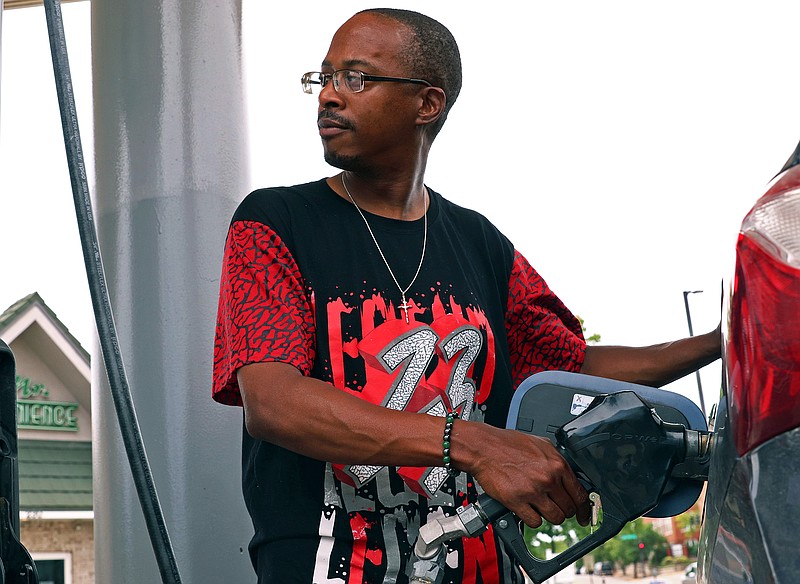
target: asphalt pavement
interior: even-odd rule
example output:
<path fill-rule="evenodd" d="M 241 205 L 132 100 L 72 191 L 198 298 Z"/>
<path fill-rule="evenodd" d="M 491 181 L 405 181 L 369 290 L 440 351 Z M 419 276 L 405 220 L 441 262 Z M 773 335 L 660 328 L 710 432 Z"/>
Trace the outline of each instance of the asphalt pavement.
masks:
<path fill-rule="evenodd" d="M 585 575 L 559 575 L 546 581 L 546 584 L 682 584 L 683 578 L 683 570 L 675 571 L 664 571 L 655 576 L 649 576 L 637 578 L 633 578 L 632 573 L 632 569 L 629 569 L 629 573 L 626 577 L 619 572 L 613 576 Z"/>

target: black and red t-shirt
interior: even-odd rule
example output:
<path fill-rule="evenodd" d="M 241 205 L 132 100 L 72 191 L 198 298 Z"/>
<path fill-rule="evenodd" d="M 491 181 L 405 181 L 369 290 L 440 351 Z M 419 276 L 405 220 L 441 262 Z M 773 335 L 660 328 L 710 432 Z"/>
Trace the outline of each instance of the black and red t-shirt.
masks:
<path fill-rule="evenodd" d="M 213 398 L 224 404 L 242 405 L 235 371 L 247 363 L 274 361 L 290 363 L 306 375 L 327 381 L 338 389 L 384 407 L 441 416 L 454 409 L 463 418 L 504 427 L 513 389 L 528 376 L 541 370 L 579 370 L 586 349 L 579 323 L 510 242 L 481 214 L 459 207 L 430 190 L 426 257 L 413 287 L 407 292 L 409 323 L 400 307 L 402 297 L 357 210 L 321 180 L 310 184 L 254 191 L 241 204 L 231 222 L 224 255 L 214 355 Z M 443 468 L 381 467 L 365 465 L 331 465 L 253 438 L 243 431 L 243 491 L 256 530 L 249 549 L 261 582 L 350 583 L 407 582 L 406 567 L 419 528 L 431 514 L 452 514 L 458 506 L 474 501 L 479 489 L 467 474 L 450 479 Z M 451 542 L 445 582 L 469 584 L 516 583 L 523 579 L 490 529 L 482 537 Z M 422 249 L 424 221 L 399 221 L 364 213 L 399 283 L 404 286 L 414 278 Z"/>

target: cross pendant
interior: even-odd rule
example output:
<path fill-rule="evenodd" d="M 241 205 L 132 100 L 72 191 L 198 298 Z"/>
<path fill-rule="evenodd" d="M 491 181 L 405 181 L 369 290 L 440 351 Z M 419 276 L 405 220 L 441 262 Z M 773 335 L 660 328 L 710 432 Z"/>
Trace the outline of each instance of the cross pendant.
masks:
<path fill-rule="evenodd" d="M 404 310 L 405 314 L 405 321 L 408 325 L 409 321 L 408 310 L 413 307 L 410 306 L 406 300 L 404 293 L 402 296 L 402 301 L 403 303 L 398 307 L 403 310 Z"/>

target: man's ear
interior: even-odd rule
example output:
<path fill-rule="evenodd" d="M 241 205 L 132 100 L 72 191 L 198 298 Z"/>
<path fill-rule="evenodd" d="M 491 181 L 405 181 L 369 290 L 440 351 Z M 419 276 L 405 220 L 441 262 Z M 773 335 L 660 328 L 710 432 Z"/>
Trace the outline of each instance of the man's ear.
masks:
<path fill-rule="evenodd" d="M 434 122 L 444 114 L 446 103 L 446 96 L 443 90 L 437 87 L 425 87 L 421 93 L 421 104 L 418 111 L 417 125 L 428 125 Z"/>

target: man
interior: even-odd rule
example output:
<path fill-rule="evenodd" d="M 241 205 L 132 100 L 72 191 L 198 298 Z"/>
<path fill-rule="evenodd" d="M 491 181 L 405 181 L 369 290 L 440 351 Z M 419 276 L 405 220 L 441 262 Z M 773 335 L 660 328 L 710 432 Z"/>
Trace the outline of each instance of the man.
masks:
<path fill-rule="evenodd" d="M 249 548 L 260 582 L 406 582 L 406 566 L 418 529 L 431 514 L 450 513 L 485 490 L 534 528 L 544 519 L 557 524 L 574 515 L 585 525 L 588 520 L 587 494 L 549 441 L 502 429 L 514 387 L 532 373 L 547 369 L 563 369 L 656 385 L 675 379 L 719 357 L 719 338 L 715 333 L 649 348 L 586 347 L 580 325 L 509 241 L 482 216 L 454 205 L 423 184 L 428 152 L 461 88 L 461 68 L 457 45 L 448 30 L 436 21 L 410 11 L 379 9 L 357 13 L 336 32 L 320 72 L 303 75 L 304 91 L 319 91 L 318 124 L 326 161 L 344 172 L 307 185 L 255 191 L 244 200 L 231 222 L 225 251 L 215 349 L 214 396 L 219 402 L 244 406 L 243 489 L 256 532 Z M 481 537 L 451 543 L 445 582 L 522 582 L 522 576 L 490 529 Z"/>

